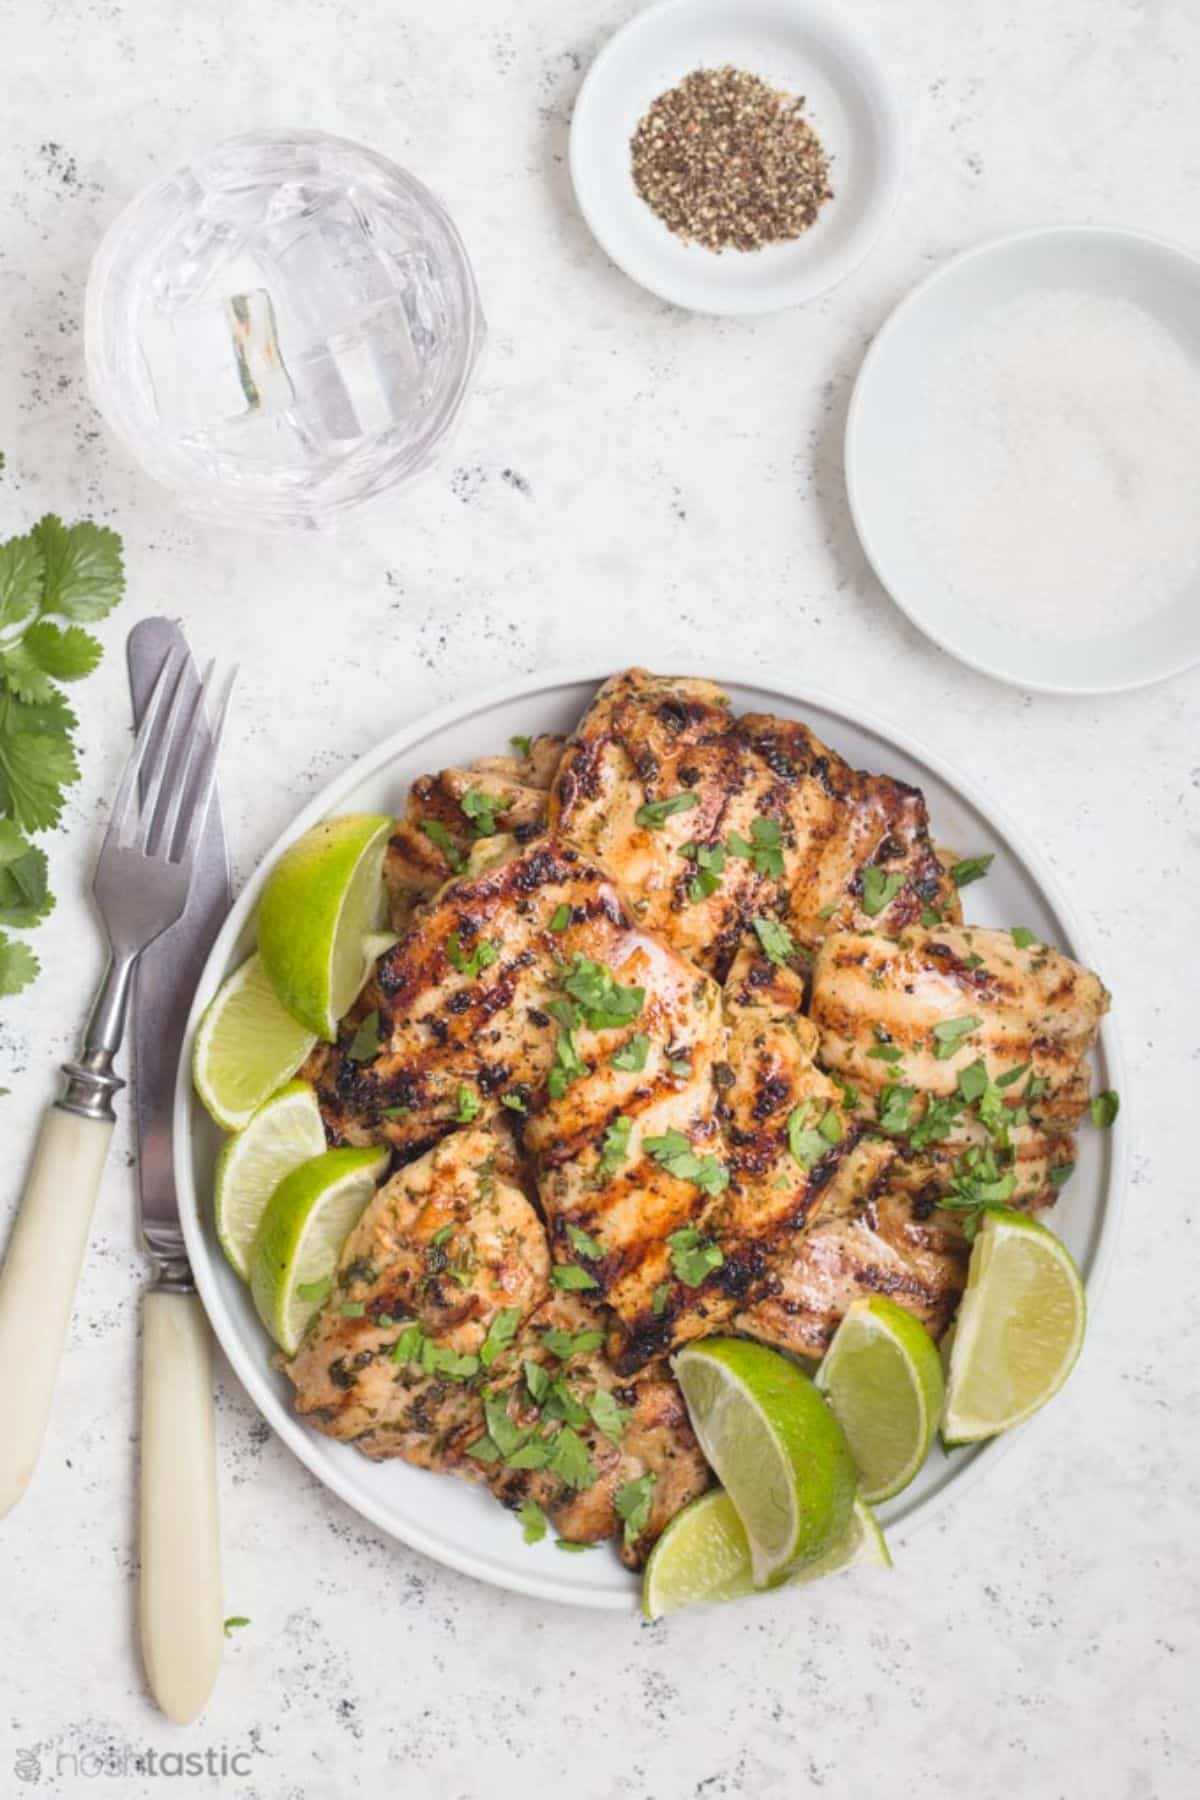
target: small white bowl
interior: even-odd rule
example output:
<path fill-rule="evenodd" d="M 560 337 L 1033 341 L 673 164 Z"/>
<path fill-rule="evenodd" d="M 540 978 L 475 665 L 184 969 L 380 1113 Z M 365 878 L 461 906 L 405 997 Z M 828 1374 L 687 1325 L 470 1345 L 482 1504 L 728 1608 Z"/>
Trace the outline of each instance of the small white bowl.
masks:
<path fill-rule="evenodd" d="M 1200 577 L 1193 578 L 1164 606 L 1139 623 L 1117 631 L 1062 637 L 995 621 L 934 570 L 921 538 L 929 524 L 915 519 L 899 471 L 912 467 L 923 442 L 923 423 L 944 357 L 965 345 L 992 309 L 1031 295 L 1067 290 L 1133 303 L 1167 330 L 1179 348 L 1200 367 L 1200 260 L 1178 246 L 1145 234 L 1103 226 L 1067 226 L 1036 229 L 989 242 L 952 259 L 917 286 L 890 315 L 867 352 L 852 394 L 845 436 L 845 471 L 850 510 L 863 549 L 880 582 L 911 621 L 946 652 L 986 674 L 1025 689 L 1065 694 L 1117 692 L 1146 686 L 1200 663 Z M 1105 370 L 1096 368 L 1097 404 L 1104 402 Z M 944 504 L 954 504 L 953 471 L 947 470 Z M 1200 515 L 1196 512 L 1197 555 L 1200 560 Z M 1146 545 L 1148 567 L 1156 546 Z"/>
<path fill-rule="evenodd" d="M 807 0 L 662 0 L 635 17 L 611 39 L 592 65 L 576 101 L 570 140 L 570 171 L 580 209 L 603 250 L 628 276 L 665 300 L 689 310 L 718 315 L 746 315 L 773 311 L 811 299 L 839 282 L 863 260 L 887 218 L 897 193 L 902 157 L 900 118 L 890 87 L 873 53 L 839 15 Z M 633 183 L 630 144 L 638 124 L 654 100 L 698 68 L 726 65 L 745 70 L 806 101 L 805 111 L 831 158 L 832 198 L 802 238 L 753 252 L 713 252 L 675 237 L 639 196 Z"/>

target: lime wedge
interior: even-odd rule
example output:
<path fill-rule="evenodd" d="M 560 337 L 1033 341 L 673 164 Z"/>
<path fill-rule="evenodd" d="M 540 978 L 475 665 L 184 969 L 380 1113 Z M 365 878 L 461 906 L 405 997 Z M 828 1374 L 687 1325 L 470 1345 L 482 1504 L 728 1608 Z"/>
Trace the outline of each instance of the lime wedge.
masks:
<path fill-rule="evenodd" d="M 262 1323 L 288 1356 L 296 1354 L 307 1325 L 326 1299 L 343 1245 L 373 1195 L 390 1157 L 385 1147 L 330 1149 L 295 1168 L 276 1188 L 267 1205 L 250 1256 L 251 1291 Z"/>
<path fill-rule="evenodd" d="M 811 1380 L 790 1361 L 762 1345 L 739 1339 L 710 1338 L 684 1347 L 672 1362 L 701 1448 L 738 1511 L 749 1542 L 754 1585 L 773 1585 L 791 1566 L 821 1557 L 844 1533 L 851 1514 L 857 1475 L 842 1429 Z"/>
<path fill-rule="evenodd" d="M 217 1237 L 230 1264 L 244 1280 L 249 1279 L 250 1254 L 265 1209 L 280 1180 L 300 1164 L 321 1154 L 326 1146 L 325 1133 L 314 1090 L 307 1082 L 290 1082 L 256 1111 L 244 1129 L 225 1142 L 217 1162 L 214 1202 Z"/>
<path fill-rule="evenodd" d="M 214 1120 L 227 1131 L 242 1130 L 257 1109 L 293 1075 L 314 1047 L 316 1038 L 293 1018 L 278 1001 L 259 956 L 253 956 L 228 978 L 203 1015 L 194 1043 L 192 1069 L 195 1090 Z"/>
<path fill-rule="evenodd" d="M 333 1042 L 338 1025 L 363 984 L 363 941 L 376 927 L 382 905 L 382 864 L 393 821 L 376 815 L 348 815 L 316 825 L 286 849 L 267 879 L 260 903 L 258 927 L 259 953 L 277 996 L 290 1013 L 314 1035 Z"/>
<path fill-rule="evenodd" d="M 867 1503 L 878 1503 L 901 1492 L 921 1469 L 935 1437 L 942 1410 L 944 1383 L 937 1346 L 919 1321 L 894 1301 L 880 1296 L 855 1301 L 846 1312 L 815 1378 L 844 1431 L 860 1476 L 860 1492 Z"/>
<path fill-rule="evenodd" d="M 653 1549 L 644 1574 L 642 1605 L 646 1617 L 654 1619 L 689 1606 L 714 1604 L 755 1594 L 748 1539 L 729 1495 L 718 1487 L 699 1497 L 673 1518 Z M 866 1502 L 857 1498 L 845 1534 L 824 1555 L 785 1575 L 780 1585 L 806 1583 L 859 1566 L 891 1567 L 891 1560 L 883 1535 Z"/>
<path fill-rule="evenodd" d="M 1080 1272 L 1066 1247 L 1049 1229 L 1020 1212 L 997 1209 L 986 1212 L 973 1245 L 966 1290 L 959 1310 L 951 1355 L 942 1433 L 947 1444 L 973 1442 L 1016 1426 L 1048 1402 L 1064 1384 L 1078 1357 L 1086 1327 L 1086 1300 Z"/>

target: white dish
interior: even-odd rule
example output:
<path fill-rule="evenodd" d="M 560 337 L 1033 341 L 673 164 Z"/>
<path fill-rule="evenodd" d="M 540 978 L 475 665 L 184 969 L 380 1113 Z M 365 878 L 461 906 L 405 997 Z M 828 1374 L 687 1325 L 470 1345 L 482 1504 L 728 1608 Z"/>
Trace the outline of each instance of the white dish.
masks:
<path fill-rule="evenodd" d="M 990 620 L 932 568 L 896 470 L 912 467 L 922 444 L 923 421 L 945 357 L 966 342 L 991 309 L 1034 295 L 1074 292 L 1131 303 L 1150 315 L 1200 369 L 1200 259 L 1163 240 L 1112 227 L 1080 226 L 1043 228 L 994 241 L 960 255 L 933 273 L 896 308 L 876 337 L 862 365 L 852 397 L 845 436 L 845 471 L 851 513 L 865 553 L 881 583 L 908 617 L 942 648 L 978 670 L 1024 688 L 1061 693 L 1114 692 L 1143 686 L 1177 673 L 1200 661 L 1200 576 L 1194 577 L 1170 603 L 1136 626 L 1065 639 Z M 1097 373 L 1097 402 L 1103 405 L 1102 371 Z M 1200 518 L 1197 514 L 1197 558 L 1200 562 Z"/>
<path fill-rule="evenodd" d="M 325 816 L 352 810 L 397 811 L 414 776 L 505 747 L 513 734 L 571 730 L 608 669 L 527 678 L 442 709 L 376 747 L 308 804 L 270 850 L 229 914 L 197 990 L 178 1077 L 174 1121 L 178 1191 L 192 1269 L 214 1330 L 233 1368 L 268 1423 L 323 1483 L 379 1528 L 456 1569 L 525 1594 L 580 1605 L 629 1610 L 638 1602 L 638 1584 L 607 1548 L 585 1556 L 565 1556 L 550 1542 L 526 1547 L 515 1519 L 483 1490 L 396 1462 L 376 1464 L 304 1425 L 292 1410 L 290 1382 L 269 1367 L 269 1346 L 246 1289 L 224 1260 L 212 1228 L 210 1195 L 219 1134 L 191 1092 L 190 1046 L 200 1015 L 224 978 L 253 947 L 254 912 L 267 873 L 286 843 Z M 939 840 L 970 854 L 994 851 L 997 859 L 988 880 L 970 888 L 971 913 L 980 923 L 1024 924 L 1085 962 L 1093 961 L 1073 916 L 1038 857 L 977 790 L 901 733 L 810 689 L 771 689 L 709 669 L 724 684 L 737 711 L 772 711 L 803 719 L 858 766 L 892 773 L 923 788 Z M 1111 1133 L 1082 1132 L 1077 1172 L 1054 1211 L 1053 1221 L 1080 1262 L 1092 1301 L 1116 1238 L 1126 1152 L 1126 1117 L 1123 1111 Z M 910 1490 L 879 1510 L 886 1529 L 911 1528 L 991 1466 L 1012 1437 L 947 1458 L 937 1449 Z M 1098 1086 L 1125 1089 L 1116 1032 L 1106 1019 L 1097 1052 Z"/>
<path fill-rule="evenodd" d="M 570 167 L 579 207 L 602 248 L 627 275 L 666 301 L 702 313 L 736 315 L 773 311 L 811 299 L 847 276 L 863 260 L 891 211 L 900 178 L 902 143 L 899 116 L 889 85 L 872 51 L 839 14 L 809 0 L 663 0 L 631 19 L 597 56 L 578 94 L 571 128 Z M 716 253 L 676 238 L 641 199 L 632 179 L 630 141 L 652 101 L 698 67 L 720 67 L 726 63 L 759 75 L 782 90 L 806 98 L 806 113 L 830 155 L 834 196 L 801 239 L 749 253 Z"/>

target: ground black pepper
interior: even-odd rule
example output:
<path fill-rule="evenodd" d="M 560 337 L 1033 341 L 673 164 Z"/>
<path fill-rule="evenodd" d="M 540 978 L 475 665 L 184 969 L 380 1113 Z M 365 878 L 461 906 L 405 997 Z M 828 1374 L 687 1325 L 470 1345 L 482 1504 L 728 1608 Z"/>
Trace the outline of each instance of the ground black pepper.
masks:
<path fill-rule="evenodd" d="M 728 67 L 696 71 L 654 101 L 638 126 L 631 143 L 633 174 L 638 193 L 675 235 L 719 253 L 728 248 L 746 251 L 800 236 L 813 224 L 822 205 L 832 197 L 826 152 L 803 114 L 804 100 L 781 94 L 752 73 Z"/>

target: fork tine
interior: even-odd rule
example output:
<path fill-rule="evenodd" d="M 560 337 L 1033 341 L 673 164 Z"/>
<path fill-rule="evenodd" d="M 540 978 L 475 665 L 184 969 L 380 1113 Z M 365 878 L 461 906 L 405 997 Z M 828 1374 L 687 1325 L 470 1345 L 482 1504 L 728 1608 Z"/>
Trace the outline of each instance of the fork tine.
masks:
<path fill-rule="evenodd" d="M 181 810 L 180 829 L 183 834 L 183 843 L 175 860 L 187 866 L 192 859 L 205 822 L 216 779 L 218 753 L 227 720 L 238 669 L 234 664 L 225 678 L 217 704 L 214 722 L 208 733 L 208 741 L 198 762 L 194 786 L 187 805 Z M 204 734 L 197 732 L 197 739 Z"/>
<path fill-rule="evenodd" d="M 136 795 L 137 785 L 151 745 L 157 743 L 157 729 L 165 695 L 171 683 L 168 676 L 177 680 L 184 659 L 173 652 L 165 658 L 155 682 L 116 794 L 102 851 L 111 843 L 118 844 L 122 837 L 132 798 Z"/>
<path fill-rule="evenodd" d="M 180 769 L 180 751 L 186 748 L 186 737 L 191 721 L 183 724 L 190 696 L 189 668 L 186 657 L 179 664 L 163 729 L 157 741 L 153 756 L 148 759 L 143 771 L 144 789 L 136 823 L 132 833 L 132 843 L 148 856 L 161 841 L 161 819 Z"/>
<path fill-rule="evenodd" d="M 189 714 L 174 761 L 170 791 L 164 795 L 163 808 L 164 814 L 156 841 L 155 852 L 172 861 L 181 813 L 192 782 L 197 749 L 202 749 L 208 733 L 206 702 L 215 667 L 215 660 L 211 660 L 196 688 Z"/>

